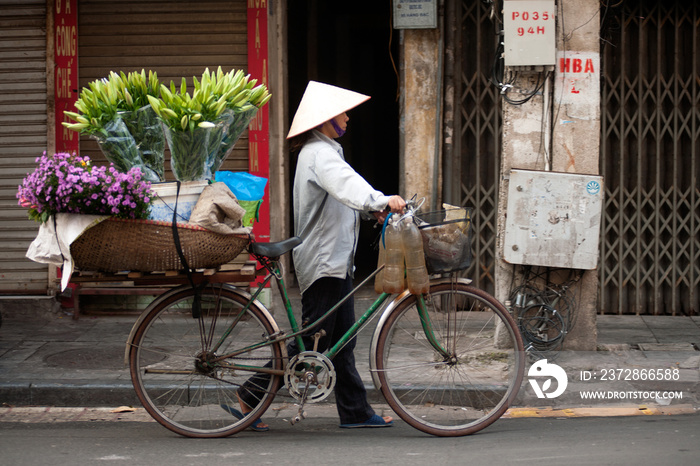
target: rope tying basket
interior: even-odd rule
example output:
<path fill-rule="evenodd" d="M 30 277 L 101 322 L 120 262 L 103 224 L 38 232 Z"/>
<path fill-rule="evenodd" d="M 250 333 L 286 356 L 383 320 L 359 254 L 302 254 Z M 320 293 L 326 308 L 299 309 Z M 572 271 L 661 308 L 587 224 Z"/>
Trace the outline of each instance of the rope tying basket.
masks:
<path fill-rule="evenodd" d="M 172 223 L 159 221 L 109 218 L 86 230 L 71 244 L 70 251 L 77 269 L 105 272 L 136 271 L 145 272 L 179 270 L 184 269 L 177 251 L 173 236 Z M 182 250 L 190 269 L 216 268 L 231 261 L 239 255 L 250 242 L 249 235 L 223 235 L 197 226 L 185 224 L 176 224 Z"/>

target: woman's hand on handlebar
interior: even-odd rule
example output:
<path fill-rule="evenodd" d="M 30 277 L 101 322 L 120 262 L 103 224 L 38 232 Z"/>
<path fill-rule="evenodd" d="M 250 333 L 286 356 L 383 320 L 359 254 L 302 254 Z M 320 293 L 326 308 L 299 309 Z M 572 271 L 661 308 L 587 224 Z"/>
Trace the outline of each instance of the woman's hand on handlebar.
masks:
<path fill-rule="evenodd" d="M 384 223 L 386 218 L 389 213 L 397 213 L 402 214 L 406 206 L 406 202 L 401 196 L 395 195 L 390 197 L 388 204 L 386 209 L 382 211 L 373 213 L 379 223 Z"/>
<path fill-rule="evenodd" d="M 406 206 L 406 202 L 400 195 L 394 195 L 390 197 L 387 208 L 388 207 L 392 213 L 399 213 L 399 214 L 403 213 Z"/>

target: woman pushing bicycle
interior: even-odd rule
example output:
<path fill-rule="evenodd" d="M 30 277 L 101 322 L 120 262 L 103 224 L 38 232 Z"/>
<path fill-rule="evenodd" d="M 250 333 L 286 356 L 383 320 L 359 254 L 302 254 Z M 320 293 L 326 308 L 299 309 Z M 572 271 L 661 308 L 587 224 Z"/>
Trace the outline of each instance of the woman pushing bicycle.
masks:
<path fill-rule="evenodd" d="M 347 129 L 347 112 L 370 97 L 329 85 L 310 82 L 295 116 L 289 136 L 300 150 L 294 188 L 294 217 L 296 236 L 277 242 L 247 244 L 266 276 L 252 294 L 229 283 L 227 273 L 194 273 L 195 288 L 188 283 L 168 290 L 153 301 L 135 323 L 127 343 L 131 377 L 138 398 L 151 416 L 174 433 L 197 438 L 225 437 L 245 429 L 270 430 L 260 419 L 270 406 L 281 384 L 299 404 L 298 414 L 289 420 L 293 424 L 306 417 L 304 406 L 322 401 L 335 391 L 341 428 L 391 426 L 394 420 L 376 414 L 368 402 L 364 385 L 355 367 L 354 340 L 376 314 L 380 315 L 369 346 L 370 375 L 375 388 L 380 391 L 392 411 L 411 427 L 435 436 L 464 436 L 480 431 L 500 418 L 513 403 L 523 380 L 526 356 L 516 322 L 502 303 L 461 275 L 471 265 L 472 208 L 447 206 L 442 210 L 416 214 L 420 205 L 375 190 L 345 162 L 341 146 L 335 140 Z M 391 212 L 402 213 L 399 225 L 401 248 L 406 254 L 406 275 L 411 277 L 421 253 L 429 276 L 428 291 L 418 287 L 404 291 L 383 287 L 378 297 L 356 320 L 352 295 L 384 269 L 379 268 L 352 290 L 353 265 L 361 212 L 373 213 L 381 221 Z M 282 277 L 279 258 L 292 250 L 302 295 L 302 320 L 299 326 Z M 284 303 L 290 332 L 278 324 L 267 308 L 256 299 L 272 279 L 276 282 Z M 415 242 L 414 226 L 418 228 L 423 248 Z"/>
<path fill-rule="evenodd" d="M 407 204 L 399 195 L 388 196 L 375 189 L 345 161 L 342 146 L 335 140 L 345 134 L 349 118 L 346 112 L 369 99 L 369 96 L 310 80 L 295 115 L 288 136 L 293 152 L 300 149 L 293 188 L 293 201 L 295 234 L 303 238 L 303 242 L 293 250 L 293 259 L 302 299 L 302 325 L 315 321 L 352 290 L 354 259 L 358 240 L 360 213 L 372 213 L 378 221 L 383 222 L 388 212 L 401 213 Z M 341 427 L 347 428 L 392 426 L 393 422 L 390 416 L 379 417 L 368 403 L 365 387 L 355 366 L 353 340 L 337 354 L 333 361 L 337 373 L 336 402 Z M 318 340 L 318 351 L 322 351 L 336 343 L 355 322 L 354 301 L 351 297 L 320 326 L 325 334 Z M 244 415 L 257 403 L 256 387 L 265 386 L 269 376 L 262 374 L 251 377 L 237 392 Z M 287 346 L 290 358 L 300 352 L 294 340 Z M 267 430 L 268 426 L 257 420 L 253 425 L 254 430 Z M 312 335 L 304 335 L 305 347 L 313 347 Z"/>

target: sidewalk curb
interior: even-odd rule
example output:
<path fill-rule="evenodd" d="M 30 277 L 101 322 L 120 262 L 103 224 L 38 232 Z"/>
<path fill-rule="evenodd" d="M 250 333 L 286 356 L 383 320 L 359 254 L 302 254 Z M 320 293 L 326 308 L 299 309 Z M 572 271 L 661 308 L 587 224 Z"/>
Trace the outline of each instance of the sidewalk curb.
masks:
<path fill-rule="evenodd" d="M 130 406 L 142 409 L 131 382 L 100 383 L 84 380 L 67 380 L 62 382 L 0 382 L 0 399 L 4 405 L 0 409 L 18 409 L 18 407 L 33 407 L 42 406 L 52 410 L 87 408 L 95 409 L 100 407 L 117 406 Z M 663 405 L 650 404 L 635 404 L 600 406 L 558 407 L 517 406 L 509 408 L 501 418 L 507 419 L 530 418 L 560 418 L 605 417 L 697 414 L 700 408 L 691 404 Z M 371 386 L 366 386 L 368 399 L 372 405 L 386 405 L 386 401 L 380 391 Z M 275 406 L 295 405 L 295 401 L 290 398 L 285 389 L 281 388 L 269 411 L 274 411 Z M 335 408 L 334 394 L 331 394 L 328 398 L 321 402 L 308 406 Z"/>
<path fill-rule="evenodd" d="M 156 422 L 141 406 L 97 407 L 62 407 L 28 406 L 12 407 L 0 407 L 0 422 L 92 422 L 97 421 Z M 641 405 L 630 405 L 611 407 L 588 407 L 564 409 L 538 408 L 511 408 L 500 419 L 551 418 L 615 417 L 691 415 L 698 413 L 698 408 L 684 404 L 671 406 Z M 285 403 L 274 403 L 263 416 L 269 420 L 288 421 L 296 411 L 296 405 Z M 309 415 L 308 419 L 337 418 L 335 404 L 326 401 L 308 406 Z M 396 416 L 390 409 L 377 407 L 385 415 Z"/>
<path fill-rule="evenodd" d="M 0 399 L 5 406 L 49 406 L 72 407 L 82 406 L 87 407 L 108 406 L 113 405 L 117 400 L 119 404 L 141 406 L 131 382 L 118 383 L 98 383 L 91 381 L 71 380 L 62 382 L 0 382 Z"/>

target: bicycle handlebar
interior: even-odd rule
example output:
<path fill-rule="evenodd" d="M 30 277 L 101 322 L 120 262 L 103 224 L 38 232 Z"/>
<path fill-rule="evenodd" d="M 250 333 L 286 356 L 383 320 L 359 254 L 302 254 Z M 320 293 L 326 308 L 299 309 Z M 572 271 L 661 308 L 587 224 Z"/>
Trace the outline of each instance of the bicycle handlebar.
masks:
<path fill-rule="evenodd" d="M 412 215 L 416 213 L 422 207 L 425 202 L 425 196 L 417 199 L 417 195 L 414 195 L 412 198 L 406 201 L 405 215 L 409 214 Z"/>

